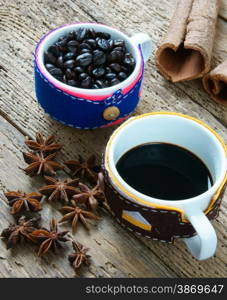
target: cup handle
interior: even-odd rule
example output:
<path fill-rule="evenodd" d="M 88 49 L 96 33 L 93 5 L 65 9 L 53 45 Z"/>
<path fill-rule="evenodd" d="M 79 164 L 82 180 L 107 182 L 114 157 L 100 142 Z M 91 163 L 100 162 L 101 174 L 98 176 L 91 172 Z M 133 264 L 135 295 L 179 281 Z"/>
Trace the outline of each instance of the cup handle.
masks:
<path fill-rule="evenodd" d="M 216 233 L 211 223 L 204 213 L 200 210 L 194 211 L 189 209 L 185 211 L 185 214 L 197 233 L 196 235 L 190 238 L 184 238 L 184 241 L 193 256 L 199 260 L 204 260 L 209 258 L 213 256 L 216 250 L 217 242 L 217 238 Z"/>
<path fill-rule="evenodd" d="M 146 62 L 148 60 L 151 54 L 153 48 L 152 44 L 151 39 L 148 34 L 142 33 L 138 33 L 134 35 L 130 38 L 130 39 L 132 43 L 138 47 L 140 44 L 144 62 Z"/>

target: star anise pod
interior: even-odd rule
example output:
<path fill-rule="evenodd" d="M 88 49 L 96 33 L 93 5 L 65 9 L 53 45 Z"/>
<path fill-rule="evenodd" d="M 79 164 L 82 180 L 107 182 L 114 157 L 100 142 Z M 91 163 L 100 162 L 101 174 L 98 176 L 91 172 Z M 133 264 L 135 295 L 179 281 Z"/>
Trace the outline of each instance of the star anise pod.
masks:
<path fill-rule="evenodd" d="M 72 171 L 72 176 L 76 176 L 82 178 L 86 177 L 88 179 L 92 182 L 96 182 L 97 180 L 97 174 L 94 170 L 96 166 L 96 159 L 95 155 L 91 155 L 86 161 L 80 156 L 78 161 L 72 160 L 70 160 L 63 163 Z"/>
<path fill-rule="evenodd" d="M 88 211 L 84 210 L 77 206 L 75 202 L 73 200 L 72 202 L 72 206 L 65 206 L 60 209 L 61 212 L 65 213 L 65 214 L 59 222 L 60 223 L 61 223 L 68 220 L 72 222 L 72 228 L 73 232 L 75 232 L 78 221 L 79 220 L 84 226 L 88 231 L 90 229 L 87 221 L 88 217 L 90 219 L 98 220 L 99 218 L 99 217 L 92 213 Z"/>
<path fill-rule="evenodd" d="M 65 180 L 64 182 L 60 181 L 57 180 L 51 177 L 45 176 L 44 178 L 49 185 L 44 186 L 39 189 L 39 192 L 44 195 L 47 196 L 47 200 L 50 201 L 60 201 L 65 203 L 65 204 L 69 203 L 70 198 L 75 194 L 79 192 L 79 190 L 75 187 L 79 185 L 78 184 L 79 179 L 69 180 Z"/>
<path fill-rule="evenodd" d="M 40 203 L 42 196 L 41 194 L 34 192 L 26 194 L 18 191 L 19 192 L 13 191 L 9 191 L 11 192 L 6 192 L 5 195 L 8 200 L 10 206 L 12 207 L 11 212 L 13 214 L 15 214 L 21 211 L 27 210 L 28 211 L 38 211 L 42 209 L 42 205 Z"/>
<path fill-rule="evenodd" d="M 75 252 L 69 255 L 68 258 L 68 259 L 72 266 L 75 270 L 76 271 L 80 268 L 82 264 L 89 266 L 90 264 L 90 260 L 89 262 L 90 257 L 91 256 L 86 253 L 89 251 L 89 248 L 86 248 L 81 244 L 79 242 L 73 241 L 72 244 L 73 248 L 75 251 Z"/>
<path fill-rule="evenodd" d="M 1 234 L 1 237 L 5 238 L 7 241 L 7 249 L 9 249 L 13 247 L 18 243 L 23 240 L 29 240 L 34 242 L 33 238 L 30 235 L 30 233 L 37 229 L 41 218 L 39 217 L 33 218 L 28 220 L 23 216 L 18 220 L 18 224 L 10 224 L 8 228 L 4 229 Z"/>
<path fill-rule="evenodd" d="M 62 144 L 55 144 L 54 142 L 55 138 L 53 135 L 46 138 L 40 133 L 37 133 L 36 136 L 36 140 L 28 139 L 25 140 L 25 144 L 31 149 L 35 151 L 42 152 L 48 154 L 56 152 L 60 150 L 63 146 Z"/>
<path fill-rule="evenodd" d="M 62 169 L 64 169 L 64 167 L 54 160 L 56 157 L 57 153 L 55 153 L 51 154 L 46 157 L 44 157 L 42 153 L 40 154 L 34 154 L 30 152 L 28 153 L 23 153 L 24 158 L 25 162 L 29 164 L 24 170 L 26 174 L 30 176 L 41 175 L 45 174 L 46 175 L 56 175 L 56 171 Z"/>
<path fill-rule="evenodd" d="M 79 183 L 80 190 L 77 194 L 73 196 L 73 198 L 76 202 L 85 204 L 87 207 L 93 211 L 95 211 L 97 208 L 100 201 L 103 201 L 104 197 L 104 195 L 102 191 L 99 186 L 100 185 L 96 185 L 94 188 L 90 188 L 86 185 L 82 183 Z"/>
<path fill-rule="evenodd" d="M 56 253 L 57 248 L 61 248 L 63 247 L 61 243 L 62 242 L 66 242 L 70 240 L 64 236 L 69 232 L 67 231 L 58 232 L 57 221 L 53 217 L 50 223 L 50 230 L 44 228 L 33 231 L 30 235 L 31 238 L 37 241 L 38 241 L 42 242 L 39 249 L 38 254 L 38 256 L 42 256 L 48 252 L 51 248 L 53 252 Z"/>

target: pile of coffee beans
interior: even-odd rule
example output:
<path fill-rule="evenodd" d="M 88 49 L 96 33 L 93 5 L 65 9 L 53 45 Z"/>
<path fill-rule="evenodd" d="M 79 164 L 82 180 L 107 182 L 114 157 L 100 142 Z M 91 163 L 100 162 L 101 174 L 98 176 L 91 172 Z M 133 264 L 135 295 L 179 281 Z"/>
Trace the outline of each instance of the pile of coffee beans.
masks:
<path fill-rule="evenodd" d="M 109 87 L 117 84 L 126 79 L 132 72 L 135 66 L 135 60 L 132 55 L 132 54 L 127 51 L 124 40 L 120 40 L 112 39 L 110 33 L 101 32 L 97 32 L 92 29 L 80 28 L 76 31 L 70 32 L 66 35 L 59 38 L 57 42 L 48 48 L 44 55 L 44 60 L 45 66 L 49 73 L 57 79 L 71 86 L 87 89 L 89 88 L 96 89 Z"/>

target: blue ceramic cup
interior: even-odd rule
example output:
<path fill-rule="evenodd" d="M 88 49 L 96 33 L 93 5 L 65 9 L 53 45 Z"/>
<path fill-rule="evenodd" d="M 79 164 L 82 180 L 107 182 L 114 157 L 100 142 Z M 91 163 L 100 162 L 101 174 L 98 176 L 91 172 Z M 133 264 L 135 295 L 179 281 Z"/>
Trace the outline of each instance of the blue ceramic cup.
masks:
<path fill-rule="evenodd" d="M 151 53 L 151 40 L 147 34 L 139 33 L 131 37 L 129 37 L 117 30 L 108 26 L 94 23 L 75 23 L 77 24 L 66 25 L 56 28 L 45 35 L 39 42 L 36 48 L 34 65 L 35 73 L 35 89 L 37 98 L 39 103 L 46 113 L 56 120 L 66 125 L 81 129 L 92 129 L 114 125 L 119 123 L 126 119 L 135 109 L 139 101 L 144 69 L 144 64 L 148 59 Z M 80 27 L 87 28 L 91 28 L 97 31 L 106 32 L 110 33 L 113 39 L 123 39 L 126 44 L 127 50 L 131 52 L 136 61 L 135 69 L 128 78 L 116 85 L 107 88 L 99 89 L 84 89 L 70 86 L 54 78 L 46 69 L 44 63 L 44 52 L 61 37 L 72 31 L 78 30 Z"/>

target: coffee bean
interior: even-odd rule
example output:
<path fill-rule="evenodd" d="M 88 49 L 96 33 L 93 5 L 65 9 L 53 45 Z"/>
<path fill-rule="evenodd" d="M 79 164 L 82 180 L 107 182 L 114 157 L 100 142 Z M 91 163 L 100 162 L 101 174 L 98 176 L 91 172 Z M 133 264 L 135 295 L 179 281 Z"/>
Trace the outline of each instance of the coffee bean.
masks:
<path fill-rule="evenodd" d="M 92 70 L 92 75 L 97 78 L 98 78 L 102 77 L 105 73 L 105 69 L 101 67 L 97 68 L 96 68 Z"/>
<path fill-rule="evenodd" d="M 107 39 L 107 40 L 111 38 L 111 35 L 109 33 L 103 32 L 96 32 L 96 37 Z"/>
<path fill-rule="evenodd" d="M 59 50 L 61 53 L 62 54 L 67 53 L 68 49 L 68 47 L 66 46 L 62 47 L 64 46 L 59 46 Z"/>
<path fill-rule="evenodd" d="M 74 71 L 77 73 L 83 73 L 84 71 L 84 69 L 80 66 L 78 66 L 74 68 Z"/>
<path fill-rule="evenodd" d="M 76 36 L 76 40 L 81 42 L 82 41 L 85 39 L 87 33 L 87 29 L 85 28 L 79 28 L 79 30 L 77 32 Z"/>
<path fill-rule="evenodd" d="M 59 54 L 55 56 L 58 57 L 59 55 L 63 55 L 62 54 L 67 52 L 68 49 L 67 46 L 61 46 L 57 43 L 56 42 L 56 46 L 58 46 Z"/>
<path fill-rule="evenodd" d="M 133 57 L 131 53 L 127 52 L 126 54 L 125 52 L 125 57 L 130 58 L 132 58 Z"/>
<path fill-rule="evenodd" d="M 77 54 L 78 50 L 76 47 L 70 47 L 72 46 L 68 47 L 68 49 L 69 51 L 74 53 Z"/>
<path fill-rule="evenodd" d="M 112 73 L 114 72 L 105 74 L 105 78 L 108 80 L 112 80 L 112 79 L 116 78 L 116 73 Z"/>
<path fill-rule="evenodd" d="M 135 66 L 135 60 L 131 54 L 127 53 L 125 56 L 125 57 L 123 61 L 123 62 L 126 67 L 131 67 L 131 68 Z"/>
<path fill-rule="evenodd" d="M 91 46 L 88 44 L 84 42 L 80 44 L 79 48 L 80 50 L 87 49 L 91 50 Z"/>
<path fill-rule="evenodd" d="M 66 69 L 65 74 L 67 79 L 73 79 L 75 76 L 75 72 L 74 72 L 70 69 Z"/>
<path fill-rule="evenodd" d="M 66 83 L 67 83 L 67 80 L 66 75 L 63 75 L 63 82 Z"/>
<path fill-rule="evenodd" d="M 106 56 L 104 52 L 100 50 L 94 50 L 93 53 L 93 59 L 94 65 L 99 65 L 104 64 L 106 60 Z"/>
<path fill-rule="evenodd" d="M 125 45 L 125 44 L 124 40 L 114 40 L 114 47 L 124 47 Z"/>
<path fill-rule="evenodd" d="M 66 36 L 64 35 L 65 36 L 61 36 L 58 38 L 58 42 L 60 42 L 64 40 L 65 38 L 66 40 Z"/>
<path fill-rule="evenodd" d="M 76 62 L 79 66 L 88 66 L 92 61 L 92 55 L 89 53 L 84 53 L 82 54 L 78 56 L 77 55 Z"/>
<path fill-rule="evenodd" d="M 51 52 L 45 52 L 44 55 L 44 59 L 45 63 L 48 63 L 55 64 L 57 59 L 56 58 Z"/>
<path fill-rule="evenodd" d="M 60 41 L 59 41 L 56 43 L 58 47 L 61 52 L 66 52 L 67 50 L 67 39 L 65 38 L 63 39 Z"/>
<path fill-rule="evenodd" d="M 93 71 L 94 67 L 93 65 L 89 65 L 87 68 L 87 72 L 90 76 L 92 73 L 92 69 Z"/>
<path fill-rule="evenodd" d="M 126 73 L 127 75 L 129 71 L 129 69 L 127 67 L 123 66 L 121 66 L 121 71 Z"/>
<path fill-rule="evenodd" d="M 123 72 L 119 72 L 118 77 L 118 79 L 123 80 L 124 80 L 128 77 L 127 74 Z"/>
<path fill-rule="evenodd" d="M 63 73 L 61 69 L 59 68 L 53 68 L 49 70 L 50 74 L 53 75 L 62 75 Z"/>
<path fill-rule="evenodd" d="M 70 52 L 77 53 L 78 49 L 78 48 L 80 45 L 80 43 L 79 42 L 75 40 L 70 40 L 72 41 L 69 41 L 67 45 L 68 47 L 68 49 Z"/>
<path fill-rule="evenodd" d="M 108 40 L 109 46 L 109 50 L 113 50 L 112 49 L 114 45 L 114 41 L 111 39 Z"/>
<path fill-rule="evenodd" d="M 52 53 L 56 58 L 60 53 L 59 49 L 57 45 L 53 45 L 49 47 L 48 52 Z"/>
<path fill-rule="evenodd" d="M 111 73 L 112 71 L 113 70 L 109 67 L 106 67 L 105 69 L 105 73 Z"/>
<path fill-rule="evenodd" d="M 72 31 L 68 33 L 66 37 L 68 42 L 69 41 L 76 39 L 75 38 L 75 33 L 76 32 Z"/>
<path fill-rule="evenodd" d="M 69 60 L 70 60 L 76 57 L 76 54 L 72 52 L 68 52 L 68 53 L 64 55 L 64 61 Z"/>
<path fill-rule="evenodd" d="M 64 62 L 64 67 L 66 68 L 70 68 L 70 69 L 74 67 L 75 65 L 75 60 L 73 59 L 69 60 L 68 60 Z"/>
<path fill-rule="evenodd" d="M 46 62 L 45 66 L 48 71 L 56 67 L 55 66 L 55 65 L 47 63 Z"/>
<path fill-rule="evenodd" d="M 87 78 L 88 76 L 88 74 L 86 73 L 81 73 L 79 76 L 79 80 L 83 80 Z"/>
<path fill-rule="evenodd" d="M 96 35 L 96 33 L 94 29 L 87 29 L 87 37 L 93 39 L 95 39 Z"/>
<path fill-rule="evenodd" d="M 117 78 L 115 78 L 111 80 L 110 83 L 111 86 L 121 83 L 120 82 Z"/>
<path fill-rule="evenodd" d="M 93 84 L 92 87 L 94 89 L 99 89 L 100 88 L 97 84 Z"/>
<path fill-rule="evenodd" d="M 107 87 L 110 85 L 108 80 L 105 80 L 104 83 Z"/>
<path fill-rule="evenodd" d="M 87 49 L 82 49 L 80 52 L 80 54 L 87 53 L 91 53 L 91 50 Z"/>
<path fill-rule="evenodd" d="M 106 86 L 103 80 L 99 79 L 100 80 L 96 80 L 95 82 L 96 86 L 97 84 L 99 88 L 105 88 Z"/>
<path fill-rule="evenodd" d="M 111 51 L 108 57 L 108 61 L 111 62 L 120 62 L 123 58 L 123 53 L 121 51 L 117 51 L 113 50 L 114 51 Z"/>
<path fill-rule="evenodd" d="M 53 75 L 55 78 L 56 79 L 62 82 L 63 80 L 63 75 Z"/>
<path fill-rule="evenodd" d="M 76 48 L 80 46 L 80 43 L 78 41 L 74 40 L 70 40 L 67 44 L 68 47 L 76 47 Z"/>
<path fill-rule="evenodd" d="M 59 38 L 58 41 L 58 45 L 62 46 L 66 46 L 67 44 L 67 38 L 63 36 Z"/>
<path fill-rule="evenodd" d="M 79 86 L 79 82 L 76 81 L 72 79 L 70 80 L 68 80 L 67 83 L 68 85 L 78 87 Z"/>
<path fill-rule="evenodd" d="M 63 67 L 63 56 L 61 56 L 63 55 L 59 56 L 56 62 L 56 65 L 61 68 Z"/>
<path fill-rule="evenodd" d="M 116 47 L 115 46 L 114 51 L 120 51 L 124 53 L 125 52 L 125 48 L 121 47 Z"/>
<path fill-rule="evenodd" d="M 114 71 L 118 73 L 119 72 L 121 71 L 121 65 L 117 63 L 112 63 L 111 65 L 110 63 L 110 68 Z"/>
<path fill-rule="evenodd" d="M 81 83 L 81 87 L 84 88 L 90 88 L 92 84 L 92 82 L 91 77 L 87 76 L 86 79 L 82 80 Z"/>
<path fill-rule="evenodd" d="M 91 46 L 91 48 L 94 48 L 92 49 L 96 48 L 97 44 L 96 45 L 96 40 L 94 39 L 89 39 L 85 41 L 86 43 L 87 44 Z"/>
<path fill-rule="evenodd" d="M 99 48 L 105 52 L 106 51 L 110 49 L 109 41 L 105 39 L 100 38 L 97 40 L 97 44 Z"/>

